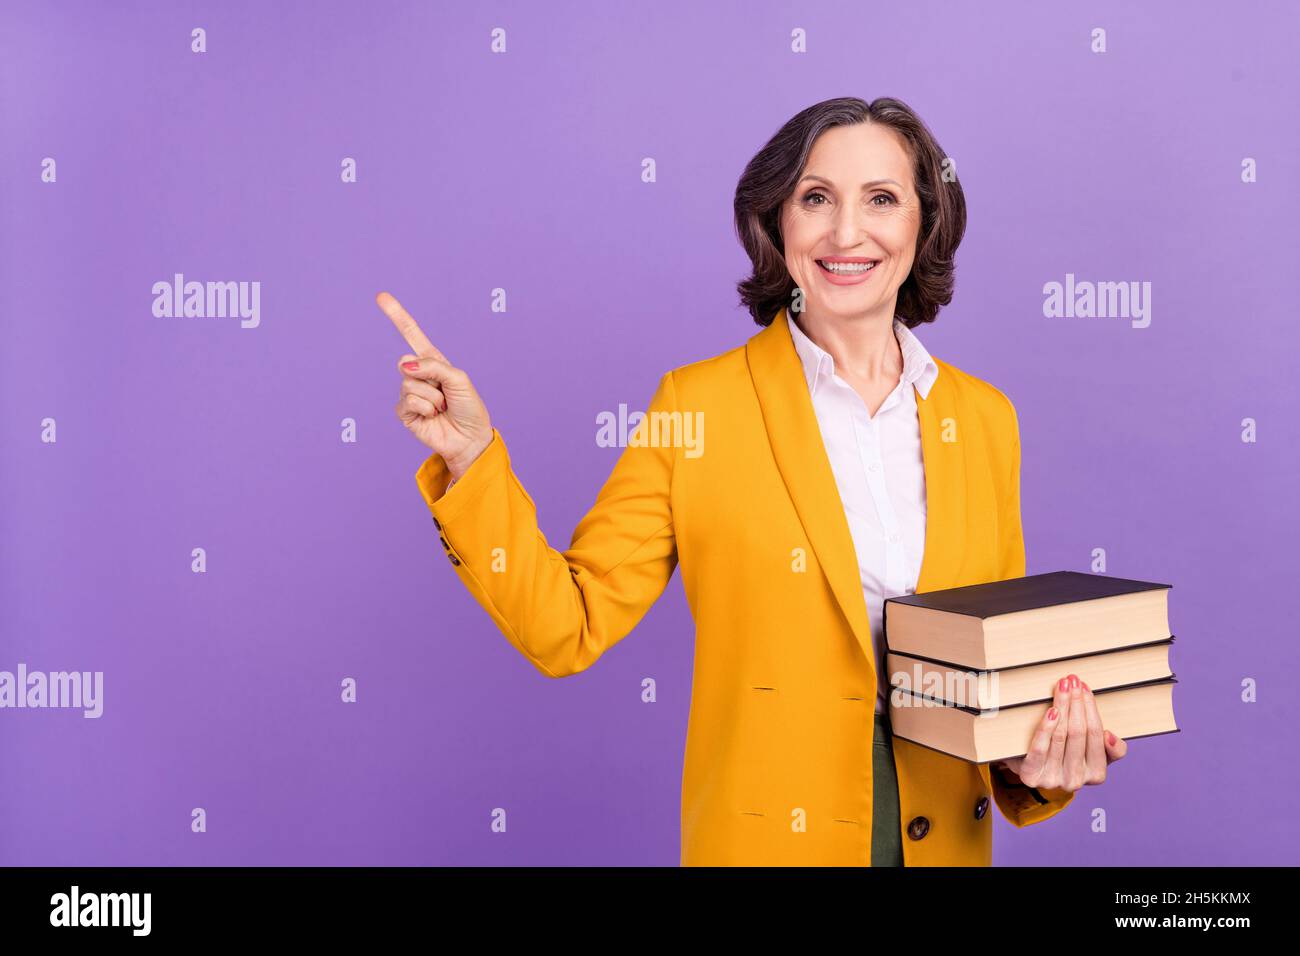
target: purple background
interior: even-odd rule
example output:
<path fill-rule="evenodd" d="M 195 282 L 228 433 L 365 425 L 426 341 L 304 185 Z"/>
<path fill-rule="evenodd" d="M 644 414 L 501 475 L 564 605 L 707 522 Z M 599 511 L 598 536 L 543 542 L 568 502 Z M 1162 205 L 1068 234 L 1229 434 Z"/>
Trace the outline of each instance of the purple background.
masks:
<path fill-rule="evenodd" d="M 932 353 L 1004 389 L 1020 411 L 1028 572 L 1088 568 L 1092 548 L 1106 548 L 1109 574 L 1170 582 L 1179 734 L 1137 741 L 1103 787 L 1086 788 L 1062 816 L 1017 832 L 997 815 L 996 864 L 1279 864 L 1296 862 L 1295 634 L 1297 415 L 1294 287 L 1299 147 L 1294 5 L 1086 4 L 612 3 L 517 4 L 5 3 L 0 21 L 0 316 L 0 669 L 103 670 L 106 711 L 98 721 L 69 710 L 0 710 L 0 864 L 676 864 L 693 633 L 678 575 L 642 624 L 586 674 L 550 682 L 512 648 L 453 575 L 412 477 L 427 453 L 394 418 L 403 342 L 372 300 L 390 289 L 482 392 L 551 543 L 563 549 L 620 451 L 595 445 L 597 413 L 644 406 L 664 370 L 733 348 L 758 331 L 733 291 L 749 264 L 732 233 L 733 188 L 748 158 L 795 112 L 829 96 L 897 96 L 916 108 L 957 163 L 971 213 L 953 304 L 918 334 Z M 198 281 L 261 281 L 261 327 L 242 330 L 237 319 L 154 318 L 151 285 L 178 272 Z M 1077 278 L 1152 282 L 1152 323 L 1042 316 L 1042 285 Z M 508 54 L 489 54 L 489 31 L 508 30 Z M 360 682 L 355 706 L 338 700 L 344 676 Z M 493 807 L 509 811 L 508 834 L 489 832 Z M 192 27 L 207 28 L 208 53 L 189 52 Z M 191 548 L 207 548 L 208 574 L 190 572 Z M 208 833 L 190 832 L 191 807 L 207 808 Z M 1240 182 L 1242 157 L 1258 160 L 1259 182 Z M 1107 28 L 1109 53 L 1089 52 L 1095 26 Z M 788 51 L 794 27 L 808 31 L 808 54 Z M 58 444 L 38 439 L 45 416 L 58 419 Z M 1259 680 L 1258 704 L 1239 701 L 1245 677 Z M 492 288 L 507 289 L 509 312 L 489 311 Z M 1242 418 L 1258 420 L 1258 444 L 1240 441 Z M 658 183 L 639 181 L 644 156 L 657 159 Z M 657 679 L 658 703 L 639 701 L 644 676 Z M 1107 809 L 1108 833 L 1090 832 L 1092 808 Z M 358 183 L 339 182 L 346 156 L 358 159 Z M 58 183 L 39 181 L 45 156 L 58 160 Z M 357 419 L 358 443 L 339 441 L 344 417 Z"/>

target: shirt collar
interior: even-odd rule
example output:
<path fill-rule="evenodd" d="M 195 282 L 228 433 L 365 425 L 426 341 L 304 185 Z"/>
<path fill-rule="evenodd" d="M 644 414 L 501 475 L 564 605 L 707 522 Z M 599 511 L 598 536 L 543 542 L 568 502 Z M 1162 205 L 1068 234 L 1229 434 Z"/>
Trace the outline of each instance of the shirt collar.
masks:
<path fill-rule="evenodd" d="M 901 379 L 904 384 L 913 384 L 925 399 L 938 373 L 937 364 L 913 332 L 899 319 L 895 318 L 893 325 L 904 363 Z M 801 362 L 810 393 L 815 395 L 817 384 L 823 380 L 830 380 L 834 373 L 834 361 L 831 355 L 811 340 L 787 312 L 787 318 L 793 341 Z"/>

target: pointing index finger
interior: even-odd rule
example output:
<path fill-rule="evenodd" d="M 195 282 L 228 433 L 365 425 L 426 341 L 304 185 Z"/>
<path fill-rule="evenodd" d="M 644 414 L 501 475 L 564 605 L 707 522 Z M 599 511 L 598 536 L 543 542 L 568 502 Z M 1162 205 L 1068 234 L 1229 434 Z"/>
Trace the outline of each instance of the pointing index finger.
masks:
<path fill-rule="evenodd" d="M 431 356 L 445 362 L 446 358 L 431 342 L 413 318 L 392 295 L 386 292 L 381 292 L 376 297 L 377 305 L 388 315 L 411 348 L 414 353 L 421 357 Z"/>

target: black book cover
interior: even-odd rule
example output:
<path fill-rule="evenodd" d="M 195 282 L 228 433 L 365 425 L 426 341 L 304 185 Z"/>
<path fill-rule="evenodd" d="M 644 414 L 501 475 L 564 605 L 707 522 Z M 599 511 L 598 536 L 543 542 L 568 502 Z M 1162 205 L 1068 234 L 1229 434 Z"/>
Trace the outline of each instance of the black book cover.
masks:
<path fill-rule="evenodd" d="M 999 581 L 888 598 L 884 603 L 886 621 L 890 603 L 911 605 L 983 619 L 1016 612 L 1158 589 L 1169 589 L 1173 585 L 1141 581 L 1074 571 L 1057 571 Z"/>

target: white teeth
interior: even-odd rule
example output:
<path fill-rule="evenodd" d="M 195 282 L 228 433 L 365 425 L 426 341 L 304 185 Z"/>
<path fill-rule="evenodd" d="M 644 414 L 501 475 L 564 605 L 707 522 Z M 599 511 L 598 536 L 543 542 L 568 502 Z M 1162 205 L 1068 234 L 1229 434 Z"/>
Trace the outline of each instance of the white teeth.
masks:
<path fill-rule="evenodd" d="M 833 263 L 820 261 L 822 266 L 831 272 L 843 274 L 860 274 L 873 268 L 877 263 Z"/>

